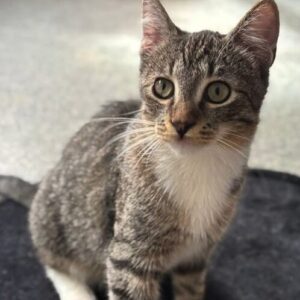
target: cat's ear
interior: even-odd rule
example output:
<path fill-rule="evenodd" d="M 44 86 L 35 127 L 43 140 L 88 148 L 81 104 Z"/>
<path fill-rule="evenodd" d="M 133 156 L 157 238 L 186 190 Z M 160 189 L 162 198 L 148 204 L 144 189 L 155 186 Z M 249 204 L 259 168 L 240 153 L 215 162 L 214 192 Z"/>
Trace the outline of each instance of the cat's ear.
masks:
<path fill-rule="evenodd" d="M 171 35 L 177 32 L 177 28 L 176 27 L 171 20 L 166 11 L 162 5 L 159 0 L 143 0 L 143 33 L 141 49 L 142 53 L 146 52 L 150 52 L 152 51 L 163 42 L 167 40 Z"/>
<path fill-rule="evenodd" d="M 267 64 L 271 66 L 274 61 L 276 54 L 277 41 L 278 39 L 280 22 L 279 17 L 279 12 L 276 3 L 272 0 L 262 0 L 255 5 L 240 22 L 236 28 L 230 33 L 231 38 L 238 43 L 242 44 L 252 51 Z"/>

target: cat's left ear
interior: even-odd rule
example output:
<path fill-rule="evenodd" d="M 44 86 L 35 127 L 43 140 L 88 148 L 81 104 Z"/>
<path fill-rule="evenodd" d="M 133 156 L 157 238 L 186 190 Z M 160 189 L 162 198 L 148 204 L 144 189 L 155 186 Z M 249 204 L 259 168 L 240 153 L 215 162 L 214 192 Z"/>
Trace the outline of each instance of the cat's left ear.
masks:
<path fill-rule="evenodd" d="M 254 52 L 256 56 L 269 66 L 273 64 L 276 54 L 277 42 L 279 34 L 280 21 L 278 8 L 274 0 L 261 0 L 252 8 L 240 22 L 236 28 L 230 33 L 230 37 L 236 42 L 244 45 L 249 50 Z"/>
<path fill-rule="evenodd" d="M 162 5 L 159 0 L 143 0 L 143 34 L 141 50 L 142 53 L 150 53 L 158 47 L 162 43 L 168 39 L 171 35 L 177 33 L 177 28 L 171 20 L 166 11 Z"/>

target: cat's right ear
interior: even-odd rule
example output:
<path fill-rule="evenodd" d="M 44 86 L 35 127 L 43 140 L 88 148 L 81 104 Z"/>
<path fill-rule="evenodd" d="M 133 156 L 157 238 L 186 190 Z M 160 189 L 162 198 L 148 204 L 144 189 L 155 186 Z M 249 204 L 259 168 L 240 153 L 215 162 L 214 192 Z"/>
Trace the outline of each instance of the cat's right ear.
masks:
<path fill-rule="evenodd" d="M 236 28 L 230 33 L 229 38 L 240 44 L 244 45 L 248 49 L 254 53 L 257 57 L 270 66 L 274 61 L 276 53 L 277 42 L 279 33 L 279 12 L 276 4 L 274 0 L 260 0 L 246 15 L 240 22 Z"/>
<path fill-rule="evenodd" d="M 162 43 L 167 40 L 173 34 L 177 32 L 177 28 L 173 23 L 162 5 L 159 0 L 143 0 L 143 33 L 141 49 L 141 53 L 150 53 L 158 47 Z"/>

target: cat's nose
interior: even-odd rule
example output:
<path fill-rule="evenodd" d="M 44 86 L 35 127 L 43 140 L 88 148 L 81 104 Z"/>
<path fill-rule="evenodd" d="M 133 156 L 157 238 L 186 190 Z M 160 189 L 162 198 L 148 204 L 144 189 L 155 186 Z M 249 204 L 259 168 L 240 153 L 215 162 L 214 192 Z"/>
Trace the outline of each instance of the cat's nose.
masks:
<path fill-rule="evenodd" d="M 175 128 L 180 138 L 183 138 L 184 136 L 188 131 L 191 128 L 197 123 L 195 122 L 183 122 L 175 121 L 177 122 L 172 122 L 173 127 Z"/>

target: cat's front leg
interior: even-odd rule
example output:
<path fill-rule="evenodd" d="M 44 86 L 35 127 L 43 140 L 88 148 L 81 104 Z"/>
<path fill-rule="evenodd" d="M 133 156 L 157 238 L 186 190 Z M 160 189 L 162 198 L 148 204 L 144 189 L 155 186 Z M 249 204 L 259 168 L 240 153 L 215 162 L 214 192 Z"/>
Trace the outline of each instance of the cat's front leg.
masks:
<path fill-rule="evenodd" d="M 107 261 L 107 277 L 109 293 L 109 300 L 156 300 L 160 299 L 160 288 L 161 272 L 156 271 L 150 261 L 150 257 L 148 258 L 144 256 L 142 257 L 138 254 L 126 253 L 128 246 L 121 243 L 115 242 L 112 250 Z"/>
<path fill-rule="evenodd" d="M 176 268 L 172 273 L 172 277 L 174 292 L 175 300 L 200 300 L 204 299 L 205 292 L 206 266 L 204 262 L 200 262 L 192 265 L 181 265 Z"/>

